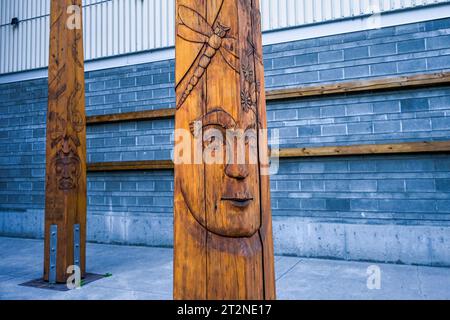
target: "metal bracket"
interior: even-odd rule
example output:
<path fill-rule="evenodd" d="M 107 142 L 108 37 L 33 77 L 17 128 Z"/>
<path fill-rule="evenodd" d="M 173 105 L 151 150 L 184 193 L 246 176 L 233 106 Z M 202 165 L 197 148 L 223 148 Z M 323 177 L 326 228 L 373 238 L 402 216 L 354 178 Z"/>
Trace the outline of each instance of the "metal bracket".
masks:
<path fill-rule="evenodd" d="M 79 224 L 75 224 L 74 227 L 74 233 L 73 231 L 74 239 L 74 265 L 80 267 L 80 226 Z"/>
<path fill-rule="evenodd" d="M 51 225 L 50 228 L 50 249 L 49 256 L 50 254 L 49 265 L 49 283 L 54 284 L 56 283 L 56 279 L 57 249 L 57 229 L 58 229 L 57 225 Z"/>

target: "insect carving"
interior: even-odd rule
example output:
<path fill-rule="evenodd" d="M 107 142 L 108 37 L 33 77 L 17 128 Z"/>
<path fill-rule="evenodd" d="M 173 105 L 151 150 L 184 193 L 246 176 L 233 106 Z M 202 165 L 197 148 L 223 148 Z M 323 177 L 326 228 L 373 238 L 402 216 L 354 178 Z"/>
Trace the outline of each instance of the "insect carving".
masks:
<path fill-rule="evenodd" d="M 231 29 L 217 21 L 223 5 L 223 0 L 212 24 L 210 24 L 204 17 L 194 10 L 181 4 L 178 8 L 178 23 L 177 36 L 188 42 L 195 43 L 202 43 L 203 45 L 197 57 L 189 69 L 180 83 L 184 84 L 185 88 L 176 108 L 179 109 L 184 103 L 192 91 L 196 86 L 210 64 L 213 58 L 219 53 L 228 65 L 239 74 L 239 58 L 236 52 L 237 46 L 237 40 L 232 37 L 228 36 Z M 186 75 L 192 75 L 189 77 Z"/>

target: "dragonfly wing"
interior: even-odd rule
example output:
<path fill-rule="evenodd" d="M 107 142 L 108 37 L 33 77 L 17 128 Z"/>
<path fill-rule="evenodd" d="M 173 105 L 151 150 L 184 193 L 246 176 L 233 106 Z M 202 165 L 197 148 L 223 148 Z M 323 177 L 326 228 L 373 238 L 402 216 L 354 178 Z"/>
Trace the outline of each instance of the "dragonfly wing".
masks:
<path fill-rule="evenodd" d="M 207 42 L 209 38 L 204 35 L 200 33 L 195 32 L 190 29 L 185 25 L 178 25 L 177 34 L 179 37 L 189 42 L 198 43 L 203 43 Z"/>
<path fill-rule="evenodd" d="M 220 47 L 219 51 L 226 62 L 232 69 L 239 73 L 239 58 L 234 54 L 230 51 L 226 49 L 222 46 L 223 47 Z"/>
<path fill-rule="evenodd" d="M 204 36 L 209 38 L 213 33 L 212 28 L 204 17 L 194 10 L 181 4 L 178 8 L 178 13 L 179 19 L 182 25 L 186 26 L 186 28 L 190 30 L 191 33 L 199 33 Z"/>
<path fill-rule="evenodd" d="M 222 9 L 224 2 L 224 0 L 222 0 L 219 6 L 217 6 L 217 11 L 214 16 L 215 17 L 212 25 L 215 25 L 219 17 L 219 15 Z"/>
<path fill-rule="evenodd" d="M 239 58 L 239 56 L 237 52 L 238 47 L 237 44 L 237 40 L 231 37 L 227 37 L 222 39 L 222 47 L 228 51 L 231 54 L 237 58 Z"/>

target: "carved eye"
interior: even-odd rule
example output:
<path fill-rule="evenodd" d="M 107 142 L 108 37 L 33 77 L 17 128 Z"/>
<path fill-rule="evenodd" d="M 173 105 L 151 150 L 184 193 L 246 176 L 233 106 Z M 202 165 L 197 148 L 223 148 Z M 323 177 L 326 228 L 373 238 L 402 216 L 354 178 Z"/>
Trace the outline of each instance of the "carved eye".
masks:
<path fill-rule="evenodd" d="M 209 137 L 205 139 L 204 140 L 204 147 L 206 148 L 210 145 L 215 142 L 216 138 L 215 136 L 210 136 L 212 137 Z"/>
<path fill-rule="evenodd" d="M 256 135 L 252 134 L 248 135 L 246 135 L 245 140 L 246 145 L 251 145 L 249 146 L 253 147 L 257 145 L 257 139 Z"/>
<path fill-rule="evenodd" d="M 204 128 L 204 135 L 203 139 L 204 143 L 204 147 L 207 147 L 213 143 L 218 146 L 219 145 L 225 143 L 226 133 L 225 129 L 222 126 L 214 124 L 214 125 L 207 126 L 210 128 Z"/>

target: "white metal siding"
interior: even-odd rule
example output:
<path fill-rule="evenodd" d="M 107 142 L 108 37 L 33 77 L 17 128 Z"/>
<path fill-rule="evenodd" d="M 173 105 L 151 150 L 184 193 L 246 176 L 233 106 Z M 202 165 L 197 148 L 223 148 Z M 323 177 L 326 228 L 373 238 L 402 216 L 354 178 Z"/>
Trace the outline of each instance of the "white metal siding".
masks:
<path fill-rule="evenodd" d="M 83 0 L 83 14 L 85 59 L 88 60 L 172 46 L 174 42 L 174 0 Z M 46 67 L 48 61 L 50 0 L 0 0 L 0 74 Z M 382 12 L 443 2 L 450 2 L 450 0 L 261 0 L 263 27 L 264 31 L 334 20 L 378 12 Z M 19 17 L 20 25 L 14 29 L 10 24 L 12 17 Z"/>
<path fill-rule="evenodd" d="M 359 16 L 364 15 L 415 7 L 430 5 L 449 1 L 447 0 L 261 0 L 263 30 L 270 30 L 308 24 Z"/>
<path fill-rule="evenodd" d="M 84 0 L 83 18 L 84 28 L 84 36 L 85 58 L 87 60 L 159 48 L 171 46 L 174 42 L 174 0 L 109 0 L 105 1 L 93 0 Z"/>
<path fill-rule="evenodd" d="M 47 65 L 48 57 L 49 35 L 49 19 L 48 15 L 49 9 L 49 0 L 0 0 L 0 73 L 5 73 L 44 67 Z M 10 24 L 12 17 L 18 17 L 23 21 L 17 28 L 13 28 Z"/>

